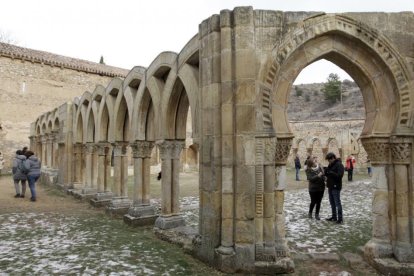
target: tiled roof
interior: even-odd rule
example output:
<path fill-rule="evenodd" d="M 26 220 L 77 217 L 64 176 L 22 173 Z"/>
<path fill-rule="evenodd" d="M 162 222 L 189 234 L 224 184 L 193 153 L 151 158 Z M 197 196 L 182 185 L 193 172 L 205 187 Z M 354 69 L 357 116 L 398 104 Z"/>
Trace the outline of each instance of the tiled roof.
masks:
<path fill-rule="evenodd" d="M 115 77 L 124 77 L 128 74 L 129 70 L 119 68 L 106 65 L 59 55 L 47 52 L 25 48 L 5 43 L 0 43 L 0 56 L 3 56 L 27 61 L 37 63 L 58 67 L 70 69 L 104 76 Z"/>

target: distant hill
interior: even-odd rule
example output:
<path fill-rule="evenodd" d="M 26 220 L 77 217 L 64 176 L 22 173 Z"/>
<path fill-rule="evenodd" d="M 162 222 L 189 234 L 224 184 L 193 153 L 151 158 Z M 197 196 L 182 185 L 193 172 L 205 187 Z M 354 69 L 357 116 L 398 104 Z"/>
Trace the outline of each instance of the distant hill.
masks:
<path fill-rule="evenodd" d="M 293 87 L 289 97 L 288 114 L 288 119 L 291 121 L 310 121 L 319 120 L 342 119 L 365 119 L 365 109 L 362 95 L 359 88 L 355 82 L 347 80 L 342 81 L 342 106 L 340 101 L 333 104 L 325 100 L 322 90 L 324 83 L 318 83 L 295 85 Z"/>

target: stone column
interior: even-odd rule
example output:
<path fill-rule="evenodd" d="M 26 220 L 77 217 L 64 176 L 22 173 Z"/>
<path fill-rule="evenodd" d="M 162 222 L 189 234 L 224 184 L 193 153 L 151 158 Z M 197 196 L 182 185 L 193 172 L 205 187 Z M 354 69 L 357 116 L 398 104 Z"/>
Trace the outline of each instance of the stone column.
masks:
<path fill-rule="evenodd" d="M 390 167 L 390 146 L 388 137 L 368 138 L 361 138 L 364 147 L 369 156 L 370 159 L 373 166 L 373 175 L 372 180 L 375 186 L 375 189 L 373 195 L 372 210 L 373 226 L 371 240 L 364 246 L 364 254 L 370 262 L 377 258 L 392 258 L 393 254 L 393 249 L 391 244 L 393 231 L 392 222 L 395 218 L 394 214 L 394 193 L 395 185 L 393 177 L 393 171 Z"/>
<path fill-rule="evenodd" d="M 111 147 L 109 143 L 100 143 L 96 145 L 97 161 L 97 192 L 90 202 L 93 206 L 98 207 L 107 206 L 110 202 L 114 194 L 110 191 L 109 186 L 110 172 L 111 168 L 110 163 L 110 151 Z"/>
<path fill-rule="evenodd" d="M 82 144 L 80 143 L 76 143 L 73 148 L 73 152 L 74 156 L 73 161 L 73 188 L 75 189 L 79 189 L 83 188 L 82 175 Z"/>
<path fill-rule="evenodd" d="M 274 197 L 275 197 L 274 203 L 275 219 L 275 244 L 276 258 L 278 259 L 286 257 L 289 257 L 289 251 L 286 239 L 285 221 L 284 206 L 284 191 L 286 187 L 286 164 L 289 154 L 292 142 L 292 138 L 279 138 L 277 139 L 275 155 L 276 169 L 275 173 L 276 175 L 276 181 Z M 292 261 L 289 259 L 290 263 Z"/>
<path fill-rule="evenodd" d="M 96 193 L 96 189 L 93 188 L 92 180 L 93 178 L 93 166 L 92 162 L 93 156 L 95 149 L 95 145 L 92 143 L 87 143 L 85 147 L 85 156 L 86 166 L 85 171 L 86 181 L 84 187 L 82 191 L 83 194 L 92 194 Z"/>
<path fill-rule="evenodd" d="M 114 176 L 113 180 L 114 182 L 113 189 L 114 196 L 111 200 L 106 210 L 108 214 L 115 215 L 125 215 L 128 211 L 131 206 L 132 202 L 127 196 L 128 169 L 127 150 L 128 143 L 124 142 L 117 142 L 113 144 L 114 150 Z"/>
<path fill-rule="evenodd" d="M 179 181 L 180 155 L 181 151 L 184 146 L 184 141 L 172 140 L 164 140 L 163 142 L 157 143 L 160 149 L 160 153 L 162 162 L 162 174 L 161 183 L 162 187 L 161 206 L 161 216 L 156 219 L 155 226 L 161 229 L 167 229 L 185 225 L 184 219 L 180 213 L 179 206 Z"/>
<path fill-rule="evenodd" d="M 34 136 L 29 136 L 30 144 L 30 149 L 34 152 L 36 156 L 38 156 L 36 146 L 37 146 L 36 137 Z"/>
<path fill-rule="evenodd" d="M 156 217 L 154 206 L 150 205 L 150 163 L 151 153 L 155 142 L 147 141 L 137 141 L 131 145 L 133 151 L 134 165 L 134 183 L 133 202 L 133 206 L 128 210 L 128 214 L 123 217 L 126 224 L 141 226 L 142 225 L 154 224 Z"/>
<path fill-rule="evenodd" d="M 42 141 L 41 143 L 42 136 L 37 136 L 36 139 L 36 155 L 39 159 L 40 160 L 42 161 L 43 157 L 42 152 Z M 42 164 L 43 166 L 43 163 Z"/>
<path fill-rule="evenodd" d="M 46 164 L 48 168 L 52 168 L 53 152 L 53 134 L 48 134 L 46 139 L 47 139 L 46 143 L 47 147 L 47 155 Z"/>
<path fill-rule="evenodd" d="M 414 262 L 413 232 L 414 228 L 413 223 L 413 194 L 414 196 L 412 180 L 410 182 L 410 165 L 412 161 L 412 137 L 401 137 L 393 136 L 391 139 L 391 148 L 392 160 L 394 167 L 395 198 L 396 234 L 396 242 L 394 245 L 394 255 L 399 262 L 408 263 Z"/>
<path fill-rule="evenodd" d="M 46 156 L 47 152 L 46 149 L 47 141 L 47 137 L 44 135 L 42 135 L 41 138 L 41 142 L 42 146 L 41 144 L 42 154 L 41 156 L 42 160 L 41 158 L 42 167 L 46 167 L 47 165 L 47 161 L 45 160 L 47 160 Z"/>

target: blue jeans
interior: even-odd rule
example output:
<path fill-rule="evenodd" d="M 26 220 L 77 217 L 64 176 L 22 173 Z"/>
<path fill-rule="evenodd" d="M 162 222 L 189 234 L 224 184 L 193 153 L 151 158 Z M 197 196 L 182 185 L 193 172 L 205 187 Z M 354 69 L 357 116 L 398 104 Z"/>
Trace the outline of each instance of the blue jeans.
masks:
<path fill-rule="evenodd" d="M 297 181 L 300 180 L 299 177 L 300 168 L 296 168 L 296 179 Z"/>
<path fill-rule="evenodd" d="M 332 211 L 332 217 L 337 220 L 342 221 L 343 219 L 341 202 L 340 198 L 340 194 L 341 190 L 335 189 L 328 189 L 329 199 Z"/>
<path fill-rule="evenodd" d="M 32 199 L 36 199 L 36 195 L 35 184 L 38 179 L 39 179 L 40 175 L 30 175 L 26 178 L 28 178 L 29 186 L 31 193 L 31 197 Z"/>

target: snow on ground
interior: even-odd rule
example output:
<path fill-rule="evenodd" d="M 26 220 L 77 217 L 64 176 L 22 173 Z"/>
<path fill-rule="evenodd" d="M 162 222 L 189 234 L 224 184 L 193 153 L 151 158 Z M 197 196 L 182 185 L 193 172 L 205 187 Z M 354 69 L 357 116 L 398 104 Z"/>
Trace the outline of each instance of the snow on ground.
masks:
<path fill-rule="evenodd" d="M 193 264 L 190 257 L 184 257 L 177 248 L 154 238 L 150 227 L 144 228 L 130 228 L 118 220 L 111 219 L 104 215 L 93 217 L 77 217 L 51 213 L 13 213 L 0 215 L 0 267 L 1 275 L 16 274 L 65 274 L 69 273 L 87 275 L 101 274 L 110 275 L 164 275 L 189 274 L 208 275 L 212 273 L 205 270 L 201 272 L 196 270 L 199 265 Z M 315 252 L 354 252 L 368 241 L 371 235 L 371 206 L 373 186 L 369 181 L 358 181 L 350 183 L 344 182 L 344 187 L 341 194 L 345 224 L 339 225 L 323 220 L 330 216 L 330 207 L 326 190 L 321 209 L 321 221 L 307 218 L 309 195 L 307 189 L 287 191 L 285 195 L 286 237 L 292 251 L 308 253 Z M 188 197 L 180 200 L 186 224 L 197 228 L 198 220 L 198 197 Z M 160 201 L 155 200 L 151 202 L 158 206 Z"/>

